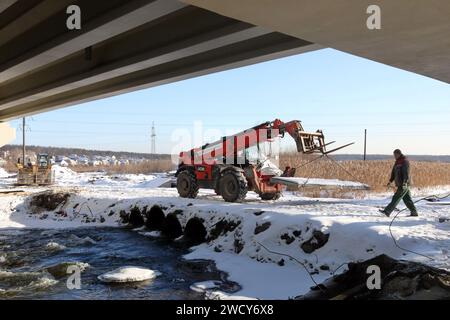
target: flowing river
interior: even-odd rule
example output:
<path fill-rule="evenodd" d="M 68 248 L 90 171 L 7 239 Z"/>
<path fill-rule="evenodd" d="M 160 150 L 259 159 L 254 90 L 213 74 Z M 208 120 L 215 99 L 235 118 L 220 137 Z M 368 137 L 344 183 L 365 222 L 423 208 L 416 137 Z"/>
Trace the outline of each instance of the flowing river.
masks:
<path fill-rule="evenodd" d="M 225 280 L 225 274 L 217 270 L 211 261 L 186 261 L 182 257 L 188 250 L 164 239 L 148 238 L 132 230 L 117 228 L 87 228 L 83 229 L 57 230 L 0 230 L 0 299 L 204 299 L 206 294 L 189 289 L 194 283 L 213 280 L 221 282 L 220 291 L 235 291 L 237 286 Z M 102 274 L 123 266 L 137 266 L 159 271 L 161 275 L 150 281 L 115 284 L 102 283 L 97 277 Z M 67 266 L 75 263 L 88 267 L 81 273 L 81 288 L 70 290 L 67 285 L 68 276 Z"/>

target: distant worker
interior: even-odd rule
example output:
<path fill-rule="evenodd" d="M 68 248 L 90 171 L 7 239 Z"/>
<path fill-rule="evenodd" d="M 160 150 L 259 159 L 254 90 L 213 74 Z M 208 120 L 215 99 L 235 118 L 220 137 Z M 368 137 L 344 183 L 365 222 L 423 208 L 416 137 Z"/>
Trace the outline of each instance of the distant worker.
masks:
<path fill-rule="evenodd" d="M 397 190 L 394 195 L 390 204 L 384 209 L 379 211 L 384 214 L 388 217 L 395 209 L 399 203 L 402 199 L 409 210 L 410 210 L 411 214 L 410 216 L 418 216 L 417 210 L 411 196 L 410 189 L 411 176 L 410 175 L 410 165 L 408 160 L 398 148 L 394 152 L 395 162 L 388 185 L 388 188 L 394 181 L 397 188 Z"/>

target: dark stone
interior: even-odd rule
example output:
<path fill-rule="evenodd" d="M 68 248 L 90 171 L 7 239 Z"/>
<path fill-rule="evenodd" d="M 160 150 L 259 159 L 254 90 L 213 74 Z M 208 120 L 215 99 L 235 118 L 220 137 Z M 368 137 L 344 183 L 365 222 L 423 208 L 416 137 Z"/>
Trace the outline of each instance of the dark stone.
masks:
<path fill-rule="evenodd" d="M 165 216 L 163 210 L 160 206 L 157 205 L 153 205 L 150 210 L 146 212 L 146 219 L 145 224 L 148 229 L 153 230 L 162 230 L 163 225 L 165 220 Z"/>
<path fill-rule="evenodd" d="M 52 266 L 50 266 L 44 269 L 46 271 L 54 277 L 54 278 L 59 279 L 63 278 L 68 276 L 67 271 L 70 266 L 76 266 L 79 264 L 76 262 L 63 262 Z"/>
<path fill-rule="evenodd" d="M 205 242 L 207 233 L 206 229 L 203 224 L 202 220 L 196 217 L 190 219 L 187 223 L 185 228 L 184 235 L 188 241 L 195 245 L 195 244 L 199 244 Z"/>
<path fill-rule="evenodd" d="M 125 224 L 129 223 L 129 216 L 126 212 L 125 210 L 121 210 L 119 214 L 120 218 L 122 223 Z"/>
<path fill-rule="evenodd" d="M 283 259 L 279 260 L 277 264 L 280 266 L 284 266 L 285 265 L 285 261 L 286 260 Z"/>
<path fill-rule="evenodd" d="M 288 245 L 294 242 L 295 240 L 295 238 L 291 236 L 287 233 L 283 233 L 285 234 L 282 234 L 280 238 L 285 241 L 286 244 Z"/>
<path fill-rule="evenodd" d="M 131 209 L 129 217 L 129 224 L 134 227 L 140 227 L 144 225 L 144 220 L 143 216 L 139 207 L 135 206 Z"/>
<path fill-rule="evenodd" d="M 321 265 L 320 268 L 320 270 L 327 271 L 331 270 L 329 269 L 331 268 L 327 265 Z"/>
<path fill-rule="evenodd" d="M 208 238 L 207 241 L 215 240 L 216 239 L 220 236 L 225 234 L 229 232 L 232 232 L 240 225 L 241 221 L 228 221 L 224 219 L 222 219 L 212 227 Z"/>
<path fill-rule="evenodd" d="M 70 197 L 70 194 L 66 193 L 57 192 L 49 191 L 44 192 L 36 195 L 31 198 L 30 205 L 34 210 L 32 211 L 38 212 L 41 210 L 52 211 L 56 210 L 60 206 L 66 204 Z"/>
<path fill-rule="evenodd" d="M 235 239 L 234 244 L 235 252 L 238 254 L 243 250 L 244 246 L 244 242 L 243 242 L 239 239 Z"/>
<path fill-rule="evenodd" d="M 301 230 L 295 230 L 294 232 L 293 230 L 293 235 L 296 237 L 300 237 L 302 233 Z"/>
<path fill-rule="evenodd" d="M 256 216 L 259 216 L 263 214 L 265 211 L 261 211 L 263 210 L 259 211 L 255 211 L 253 214 Z"/>
<path fill-rule="evenodd" d="M 256 235 L 265 231 L 270 228 L 271 224 L 270 222 L 266 222 L 261 225 L 257 225 L 254 231 L 255 236 Z"/>
<path fill-rule="evenodd" d="M 296 299 L 304 300 L 331 299 L 338 296 L 342 299 L 353 300 L 436 300 L 446 300 L 450 299 L 450 271 L 439 269 L 415 262 L 396 260 L 385 255 L 381 255 L 363 262 L 348 263 L 348 271 L 342 274 L 334 276 L 321 285 L 325 290 L 316 290 L 316 288 L 306 295 L 297 297 Z M 366 282 L 370 274 L 367 274 L 368 266 L 379 266 L 381 273 L 381 290 L 368 290 Z"/>
<path fill-rule="evenodd" d="M 176 215 L 172 213 L 171 213 L 169 214 L 168 214 L 164 221 L 161 232 L 162 231 L 163 235 L 170 239 L 175 239 L 181 236 L 183 233 L 182 227 Z"/>
<path fill-rule="evenodd" d="M 67 213 L 65 211 L 61 210 L 56 212 L 55 211 L 55 215 L 57 215 L 63 217 L 67 217 Z"/>
<path fill-rule="evenodd" d="M 305 242 L 301 244 L 301 247 L 304 252 L 309 254 L 320 248 L 321 248 L 328 242 L 329 238 L 329 234 L 326 234 L 318 230 L 314 230 L 312 238 Z"/>

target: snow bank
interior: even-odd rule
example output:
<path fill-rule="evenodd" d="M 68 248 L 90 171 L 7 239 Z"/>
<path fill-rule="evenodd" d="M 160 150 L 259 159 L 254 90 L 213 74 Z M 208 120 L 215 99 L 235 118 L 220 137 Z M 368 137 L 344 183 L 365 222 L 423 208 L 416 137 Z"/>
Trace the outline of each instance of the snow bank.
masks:
<path fill-rule="evenodd" d="M 137 185 L 138 188 L 158 188 L 166 184 L 172 180 L 171 178 L 163 177 L 153 177 L 155 178 L 148 181 L 145 181 Z"/>
<path fill-rule="evenodd" d="M 1 168 L 0 169 L 0 178 L 2 178 L 9 177 L 10 175 L 5 169 Z"/>
<path fill-rule="evenodd" d="M 134 282 L 138 282 L 142 281 L 151 280 L 155 278 L 161 274 L 157 271 L 138 267 L 127 266 L 129 267 L 122 267 L 101 275 L 97 277 L 101 281 L 107 283 L 115 283 Z"/>
<path fill-rule="evenodd" d="M 105 189 L 110 189 L 144 188 L 157 188 L 172 180 L 164 174 L 160 174 L 156 175 L 152 174 L 147 175 L 141 174 L 120 174 L 110 175 L 103 172 L 92 172 L 78 173 L 68 168 L 57 165 L 53 165 L 53 169 L 55 176 L 55 184 L 61 186 L 76 186 L 88 188 Z"/>
<path fill-rule="evenodd" d="M 63 167 L 58 165 L 54 165 L 52 168 L 56 180 L 61 181 L 68 181 L 66 182 L 72 181 L 79 178 L 79 175 L 74 171 L 66 167 Z"/>

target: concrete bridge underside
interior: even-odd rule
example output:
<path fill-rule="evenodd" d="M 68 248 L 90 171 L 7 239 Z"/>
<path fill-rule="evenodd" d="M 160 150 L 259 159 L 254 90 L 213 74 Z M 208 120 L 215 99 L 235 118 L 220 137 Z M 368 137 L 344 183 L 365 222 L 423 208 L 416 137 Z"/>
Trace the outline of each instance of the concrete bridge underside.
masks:
<path fill-rule="evenodd" d="M 50 110 L 83 102 L 168 83 L 197 76 L 318 49 L 317 45 L 310 42 L 230 18 L 174 0 L 110 0 L 106 1 L 76 0 L 40 1 L 36 0 L 10 1 L 11 5 L 0 12 L 0 122 L 22 116 Z M 66 26 L 66 7 L 70 4 L 79 4 L 82 14 L 82 28 L 78 31 L 69 31 Z"/>
<path fill-rule="evenodd" d="M 445 0 L 290 0 L 183 0 L 186 2 L 229 17 L 264 27 L 327 47 L 332 48 L 442 81 L 450 84 L 450 1 Z M 369 16 L 367 9 L 372 5 L 377 5 L 380 10 L 381 30 L 370 30 L 366 23 Z"/>

